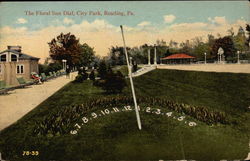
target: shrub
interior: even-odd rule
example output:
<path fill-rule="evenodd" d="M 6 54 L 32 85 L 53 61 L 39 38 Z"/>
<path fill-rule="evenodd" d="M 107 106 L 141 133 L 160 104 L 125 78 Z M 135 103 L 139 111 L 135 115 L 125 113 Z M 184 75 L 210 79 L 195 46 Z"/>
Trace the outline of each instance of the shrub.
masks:
<path fill-rule="evenodd" d="M 105 77 L 107 74 L 107 66 L 105 61 L 103 60 L 102 60 L 99 65 L 98 70 L 98 75 L 101 79 L 105 79 Z"/>
<path fill-rule="evenodd" d="M 83 69 L 79 68 L 78 71 L 78 75 L 75 80 L 75 82 L 81 83 L 82 82 L 85 80 L 87 80 L 88 76 L 88 74 L 87 74 L 85 69 Z"/>
<path fill-rule="evenodd" d="M 43 64 L 39 64 L 39 74 L 44 73 L 47 75 L 49 75 L 49 72 L 51 72 L 55 71 L 56 72 L 62 69 L 62 65 L 59 63 L 50 63 L 49 65 Z"/>
<path fill-rule="evenodd" d="M 106 93 L 111 94 L 117 93 L 121 93 L 125 86 L 126 86 L 126 82 L 124 77 L 120 71 L 119 71 L 116 73 L 115 73 L 111 70 L 107 75 L 104 83 L 102 87 L 106 92 Z"/>
<path fill-rule="evenodd" d="M 95 81 L 95 75 L 94 70 L 92 70 L 89 76 L 90 80 Z"/>
<path fill-rule="evenodd" d="M 84 80 L 83 75 L 79 74 L 78 74 L 75 79 L 74 82 L 78 83 L 82 83 Z"/>

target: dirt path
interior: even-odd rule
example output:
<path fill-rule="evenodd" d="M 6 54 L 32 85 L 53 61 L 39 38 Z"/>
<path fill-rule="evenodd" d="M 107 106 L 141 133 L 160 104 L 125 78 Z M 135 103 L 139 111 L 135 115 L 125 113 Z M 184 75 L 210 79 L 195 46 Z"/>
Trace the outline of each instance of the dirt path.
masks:
<path fill-rule="evenodd" d="M 0 130 L 1 130 L 15 122 L 23 116 L 33 109 L 42 102 L 52 95 L 61 88 L 68 83 L 73 80 L 76 75 L 76 73 L 71 73 L 71 75 L 70 79 L 66 78 L 66 76 L 62 76 L 48 81 L 40 85 L 36 85 L 28 86 L 25 88 L 21 89 L 17 89 L 13 91 L 10 91 L 8 95 L 0 95 Z"/>
<path fill-rule="evenodd" d="M 240 73 L 250 73 L 250 64 L 194 64 L 190 65 L 158 65 L 157 68 L 160 69 L 169 69 L 186 70 L 198 71 L 215 72 L 223 72 Z"/>

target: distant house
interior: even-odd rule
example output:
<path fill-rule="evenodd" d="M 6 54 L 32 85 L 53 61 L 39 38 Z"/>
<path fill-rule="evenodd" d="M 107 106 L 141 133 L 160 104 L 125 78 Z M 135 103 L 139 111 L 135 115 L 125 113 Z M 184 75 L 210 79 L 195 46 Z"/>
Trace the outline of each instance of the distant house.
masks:
<path fill-rule="evenodd" d="M 192 56 L 182 53 L 178 53 L 180 54 L 173 54 L 169 56 L 162 58 L 161 59 L 162 63 L 167 64 L 188 64 L 195 61 L 196 58 Z"/>
<path fill-rule="evenodd" d="M 4 80 L 7 85 L 18 85 L 17 77 L 22 77 L 27 80 L 31 79 L 31 72 L 36 72 L 37 74 L 39 70 L 38 68 L 38 64 L 39 58 L 38 58 L 22 53 L 21 48 L 21 46 L 9 46 L 8 45 L 7 50 L 0 52 L 0 80 Z"/>

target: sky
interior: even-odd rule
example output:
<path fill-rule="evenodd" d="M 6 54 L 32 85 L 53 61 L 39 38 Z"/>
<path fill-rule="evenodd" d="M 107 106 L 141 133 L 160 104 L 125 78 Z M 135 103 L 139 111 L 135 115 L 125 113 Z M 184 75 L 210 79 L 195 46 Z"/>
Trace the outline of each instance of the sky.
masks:
<path fill-rule="evenodd" d="M 168 42 L 172 40 L 179 42 L 184 42 L 188 39 L 191 40 L 195 37 L 202 37 L 205 42 L 208 34 L 219 35 L 226 35 L 228 29 L 233 28 L 236 33 L 241 25 L 244 29 L 250 18 L 250 6 L 248 1 L 155 1 L 157 2 L 149 1 L 121 1 L 117 2 L 113 1 L 99 2 L 76 2 L 0 2 L 0 51 L 5 50 L 8 45 L 20 45 L 24 53 L 41 58 L 42 63 L 45 58 L 49 56 L 49 48 L 48 43 L 54 38 L 62 32 L 66 33 L 70 32 L 80 39 L 80 43 L 86 43 L 93 47 L 97 55 L 103 56 L 107 55 L 111 46 L 122 46 L 122 41 L 120 25 L 124 26 L 125 37 L 127 46 L 133 47 L 141 45 L 145 43 L 154 44 L 157 39 L 162 39 Z"/>

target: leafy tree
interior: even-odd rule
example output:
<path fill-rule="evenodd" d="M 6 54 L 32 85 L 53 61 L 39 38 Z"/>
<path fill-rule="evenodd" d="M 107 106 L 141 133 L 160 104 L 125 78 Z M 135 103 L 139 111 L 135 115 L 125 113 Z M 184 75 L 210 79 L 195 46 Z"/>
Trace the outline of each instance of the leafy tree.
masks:
<path fill-rule="evenodd" d="M 186 40 L 185 44 L 184 42 L 180 43 L 180 47 L 179 52 L 184 53 L 191 54 L 192 52 L 192 48 L 190 43 L 189 40 Z"/>
<path fill-rule="evenodd" d="M 218 49 L 221 47 L 222 49 L 223 47 L 224 53 L 224 54 L 226 58 L 233 55 L 235 53 L 235 49 L 233 41 L 231 37 L 230 36 L 226 36 L 222 38 L 215 39 L 215 41 L 212 48 L 212 54 L 213 58 L 217 58 Z"/>
<path fill-rule="evenodd" d="M 249 51 L 250 49 L 250 43 L 249 45 L 250 41 L 250 25 L 248 24 L 246 24 L 246 32 L 248 36 L 247 40 L 246 41 L 246 46 L 248 46 Z"/>
<path fill-rule="evenodd" d="M 92 62 L 95 60 L 95 54 L 94 56 L 95 52 L 93 47 L 92 49 L 88 44 L 84 43 L 83 45 L 80 45 L 81 52 L 80 53 L 80 59 L 78 65 L 81 66 L 89 66 L 91 63 Z"/>
<path fill-rule="evenodd" d="M 49 45 L 50 51 L 50 55 L 53 60 L 60 61 L 63 59 L 67 60 L 67 64 L 71 67 L 75 64 L 79 64 L 80 59 L 81 55 L 80 56 L 81 50 L 81 48 L 79 43 L 79 39 L 77 39 L 75 35 L 69 33 L 65 34 L 61 33 L 61 34 L 51 40 L 52 41 L 48 43 Z"/>
<path fill-rule="evenodd" d="M 99 77 L 102 79 L 106 79 L 105 78 L 107 74 L 107 65 L 105 61 L 106 60 L 102 60 L 99 65 L 98 69 L 97 69 Z"/>
<path fill-rule="evenodd" d="M 200 43 L 196 46 L 194 47 L 193 51 L 193 55 L 199 60 L 204 60 L 204 56 L 205 58 L 204 53 L 208 54 L 206 56 L 207 60 L 208 59 L 211 57 L 210 55 L 208 43 L 204 43 L 202 42 Z"/>
<path fill-rule="evenodd" d="M 122 65 L 126 64 L 126 59 L 124 51 L 124 47 L 120 47 L 116 46 L 117 47 L 112 46 L 110 50 L 109 55 L 110 61 L 112 66 L 118 65 Z M 129 47 L 126 48 L 128 52 L 130 49 Z"/>

